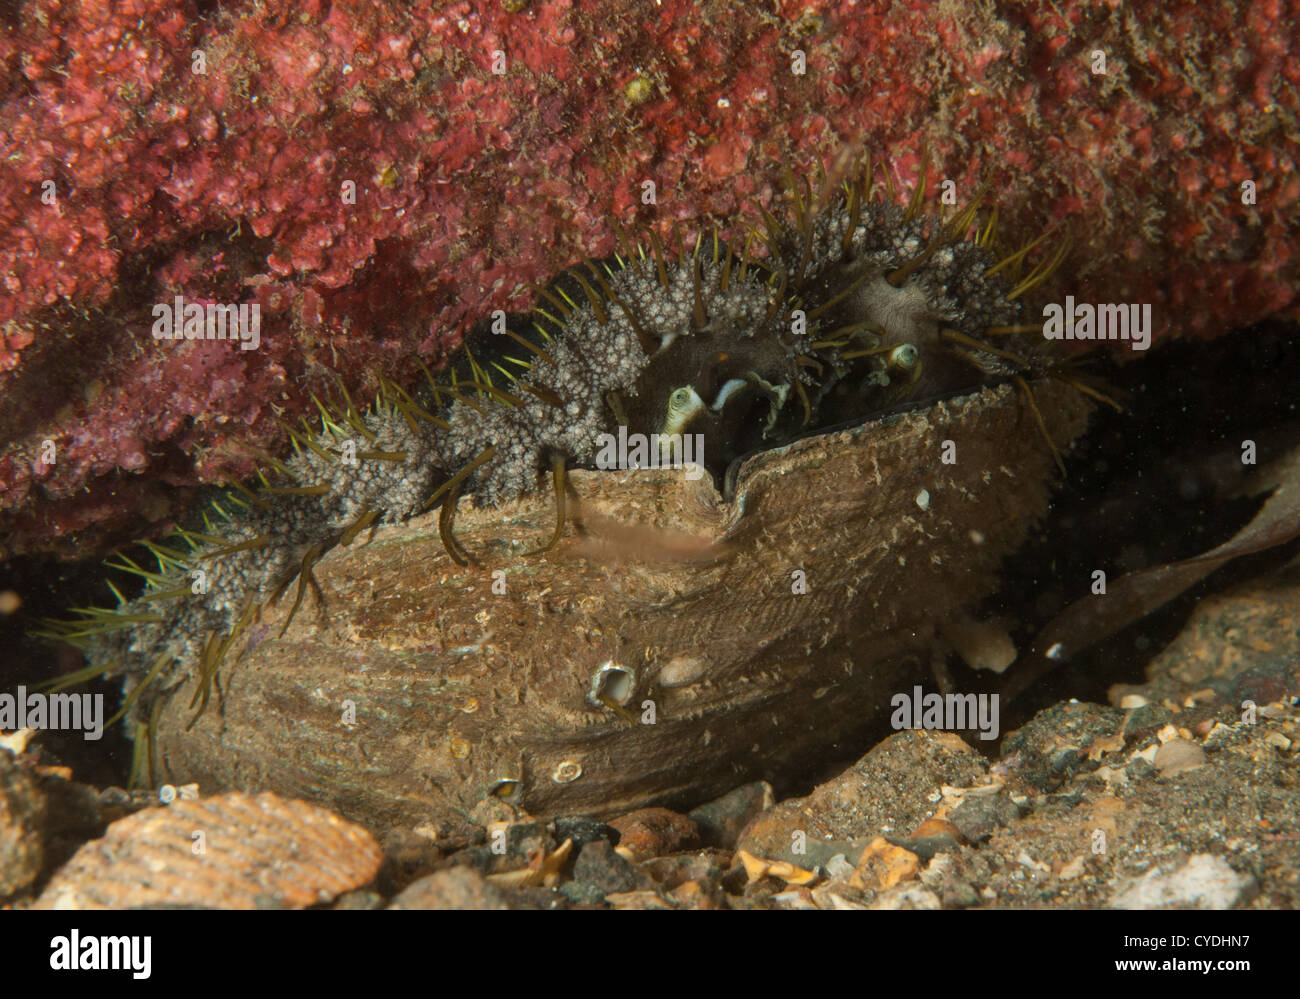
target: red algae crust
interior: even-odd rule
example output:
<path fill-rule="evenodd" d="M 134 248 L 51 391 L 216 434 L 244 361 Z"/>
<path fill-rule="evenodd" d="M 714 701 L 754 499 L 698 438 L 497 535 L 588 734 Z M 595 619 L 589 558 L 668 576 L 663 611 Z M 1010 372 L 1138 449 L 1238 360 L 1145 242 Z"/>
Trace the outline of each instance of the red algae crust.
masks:
<path fill-rule="evenodd" d="M 278 419 L 296 420 L 340 378 L 359 401 L 373 394 L 379 373 L 410 383 L 420 356 L 435 365 L 489 311 L 530 306 L 528 284 L 614 247 L 612 220 L 668 231 L 674 221 L 718 224 L 734 235 L 746 204 L 780 197 L 786 172 L 805 177 L 849 148 L 886 160 L 897 185 L 911 187 L 928 146 L 930 191 L 949 178 L 960 195 L 987 181 L 1018 236 L 1069 218 L 1075 246 L 1058 291 L 1084 301 L 1151 303 L 1156 337 L 1213 335 L 1273 315 L 1296 316 L 1300 64 L 1286 46 L 1300 27 L 1300 2 L 1176 3 L 1134 11 L 1115 4 L 859 3 L 588 2 L 304 3 L 287 12 L 266 3 L 127 2 L 112 4 L 41 1 L 18 4 L 0 36 L 0 285 L 0 553 L 94 554 L 134 534 L 157 533 L 187 501 L 187 487 L 248 475 L 256 461 L 238 441 L 278 453 L 286 441 Z M 153 340 L 154 307 L 178 296 L 193 304 L 258 304 L 260 345 Z"/>

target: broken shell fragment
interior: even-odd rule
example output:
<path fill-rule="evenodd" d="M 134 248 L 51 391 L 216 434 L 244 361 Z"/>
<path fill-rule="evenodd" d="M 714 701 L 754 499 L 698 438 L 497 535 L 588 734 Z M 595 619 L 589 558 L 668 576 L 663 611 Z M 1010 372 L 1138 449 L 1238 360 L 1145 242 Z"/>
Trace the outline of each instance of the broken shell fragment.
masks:
<path fill-rule="evenodd" d="M 169 805 L 145 809 L 111 823 L 103 838 L 86 843 L 56 873 L 34 906 L 39 909 L 116 909 L 167 906 L 232 909 L 301 908 L 325 902 L 372 881 L 379 868 L 383 853 L 374 838 L 364 829 L 314 805 L 269 794 L 231 793 L 197 801 L 177 800 Z"/>
<path fill-rule="evenodd" d="M 774 877 L 794 885 L 806 885 L 814 883 L 818 878 L 817 872 L 798 867 L 786 861 L 769 859 L 756 857 L 744 850 L 739 850 L 736 855 L 745 869 L 748 882 L 752 883 L 766 877 Z"/>
<path fill-rule="evenodd" d="M 1054 459 L 1022 395 L 1004 384 L 751 455 L 738 467 L 726 499 L 711 482 L 671 469 L 572 473 L 571 517 L 562 542 L 543 557 L 529 556 L 554 529 L 554 507 L 540 495 L 487 511 L 463 501 L 456 520 L 458 540 L 475 561 L 463 568 L 445 556 L 435 515 L 379 531 L 370 542 L 334 550 L 314 568 L 326 601 L 317 621 L 303 613 L 277 638 L 285 607 L 266 611 L 267 638 L 223 665 L 216 695 L 221 705 L 191 724 L 189 683 L 161 711 L 157 738 L 159 781 L 261 789 L 313 799 L 380 829 L 466 814 L 510 777 L 510 803 L 540 818 L 573 813 L 609 817 L 651 804 L 691 807 L 744 783 L 805 768 L 831 745 L 861 737 L 888 718 L 891 695 L 927 676 L 938 624 L 993 591 L 1001 558 L 1017 546 L 1047 509 Z M 1062 450 L 1083 430 L 1090 406 L 1079 392 L 1047 380 L 1033 387 L 1048 433 Z M 341 728 L 336 721 L 344 701 L 355 703 L 356 725 Z M 922 489 L 931 499 L 926 511 L 915 502 Z M 580 758 L 582 779 L 566 779 Z"/>
<path fill-rule="evenodd" d="M 564 867 L 573 848 L 573 841 L 567 838 L 559 847 L 548 853 L 544 850 L 537 851 L 526 867 L 504 872 L 486 875 L 490 883 L 510 887 L 551 887 L 559 882 Z"/>

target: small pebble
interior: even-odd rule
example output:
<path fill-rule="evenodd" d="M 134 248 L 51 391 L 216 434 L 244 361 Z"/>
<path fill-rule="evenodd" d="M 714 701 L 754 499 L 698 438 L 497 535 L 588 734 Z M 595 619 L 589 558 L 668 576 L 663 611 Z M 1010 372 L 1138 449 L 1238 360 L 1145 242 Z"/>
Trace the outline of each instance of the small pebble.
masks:
<path fill-rule="evenodd" d="M 573 878 L 579 883 L 599 889 L 603 893 L 629 892 L 647 886 L 634 866 L 622 857 L 607 840 L 598 839 L 584 844 L 573 867 Z"/>
<path fill-rule="evenodd" d="M 1229 909 L 1253 896 L 1258 887 L 1253 876 L 1236 872 L 1223 858 L 1207 854 L 1199 854 L 1191 857 L 1181 866 L 1171 871 L 1154 870 L 1132 881 L 1112 898 L 1109 907 L 1117 909 L 1154 909 L 1191 908 L 1215 910 Z"/>
<path fill-rule="evenodd" d="M 628 849 L 638 858 L 646 859 L 692 848 L 699 843 L 699 830 L 696 824 L 688 817 L 664 808 L 651 808 L 638 810 L 611 821 L 610 825 L 620 833 L 619 845 Z"/>
<path fill-rule="evenodd" d="M 1156 770 L 1164 777 L 1173 777 L 1205 765 L 1208 761 L 1204 750 L 1197 744 L 1182 738 L 1175 738 L 1162 745 L 1156 753 L 1154 764 Z"/>

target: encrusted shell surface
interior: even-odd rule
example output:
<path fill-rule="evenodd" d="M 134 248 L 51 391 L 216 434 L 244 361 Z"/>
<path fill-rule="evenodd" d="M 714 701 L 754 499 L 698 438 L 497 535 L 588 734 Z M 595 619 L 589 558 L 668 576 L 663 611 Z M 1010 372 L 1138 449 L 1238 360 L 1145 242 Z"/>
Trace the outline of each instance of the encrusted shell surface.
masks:
<path fill-rule="evenodd" d="M 253 633 L 254 648 L 224 664 L 211 708 L 189 730 L 191 686 L 169 701 L 158 724 L 159 779 L 255 789 L 311 798 L 376 827 L 447 820 L 494 793 L 538 816 L 579 813 L 609 816 L 651 803 L 690 804 L 724 792 L 746 781 L 806 767 L 833 746 L 882 722 L 894 693 L 927 678 L 936 624 L 993 589 L 1000 560 L 1047 510 L 1054 461 L 1022 394 L 1006 384 L 848 429 L 811 437 L 746 459 L 729 502 L 704 478 L 693 481 L 678 469 L 572 473 L 582 519 L 547 556 L 529 556 L 553 530 L 553 505 L 542 496 L 484 511 L 463 500 L 456 535 L 478 562 L 462 569 L 445 556 L 434 515 L 379 532 L 325 558 L 315 570 L 327 601 L 323 613 L 300 613 L 283 638 L 278 637 L 285 606 L 270 609 Z M 1049 381 L 1035 385 L 1036 401 L 1058 446 L 1065 448 L 1085 427 L 1090 406 L 1073 388 Z"/>
<path fill-rule="evenodd" d="M 198 801 L 177 801 L 165 807 L 148 808 L 112 823 L 102 838 L 86 843 L 53 877 L 34 907 L 42 909 L 90 909 L 174 906 L 230 909 L 299 908 L 326 902 L 375 878 L 383 856 L 378 844 L 369 832 L 318 806 L 269 794 L 229 793 Z"/>

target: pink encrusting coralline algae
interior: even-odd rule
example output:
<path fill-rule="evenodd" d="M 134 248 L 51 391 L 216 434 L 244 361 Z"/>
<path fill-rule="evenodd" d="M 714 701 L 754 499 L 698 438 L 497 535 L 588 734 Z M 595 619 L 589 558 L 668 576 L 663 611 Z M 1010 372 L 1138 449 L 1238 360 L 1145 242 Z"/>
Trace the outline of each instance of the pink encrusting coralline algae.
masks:
<path fill-rule="evenodd" d="M 737 3 L 633 0 L 379 4 L 357 2 L 201 6 L 185 2 L 44 2 L 19 3 L 0 35 L 0 282 L 0 552 L 98 550 L 108 543 L 159 529 L 177 512 L 185 486 L 247 475 L 255 460 L 237 441 L 278 453 L 286 440 L 279 419 L 296 420 L 340 377 L 358 399 L 373 393 L 379 373 L 410 382 L 420 357 L 434 363 L 490 310 L 531 305 L 529 286 L 583 257 L 613 250 L 613 220 L 668 231 L 674 220 L 742 233 L 747 204 L 781 197 L 787 173 L 811 179 L 845 149 L 867 151 L 909 187 L 928 148 L 930 191 L 949 178 L 965 193 L 990 182 L 1005 216 L 1041 229 L 1068 218 L 1074 244 L 1065 288 L 1079 300 L 1151 303 L 1157 337 L 1208 336 L 1297 309 L 1297 57 L 1286 48 L 1300 26 L 1296 2 L 1117 4 Z M 196 305 L 258 304 L 262 326 L 258 348 L 153 338 L 154 308 L 179 296 Z"/>

